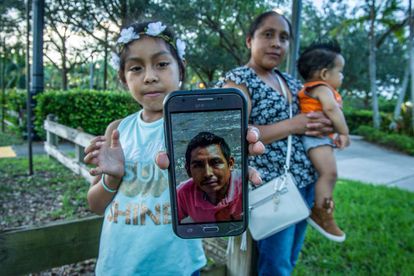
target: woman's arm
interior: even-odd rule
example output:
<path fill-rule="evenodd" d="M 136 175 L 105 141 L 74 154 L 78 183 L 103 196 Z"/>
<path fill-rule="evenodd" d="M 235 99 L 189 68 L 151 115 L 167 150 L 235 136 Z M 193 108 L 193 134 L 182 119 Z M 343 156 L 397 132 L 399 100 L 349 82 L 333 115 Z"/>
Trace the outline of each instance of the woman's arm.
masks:
<path fill-rule="evenodd" d="M 124 174 L 124 158 L 122 149 L 119 140 L 119 134 L 116 129 L 120 121 L 118 120 L 110 124 L 107 128 L 105 136 L 99 136 L 92 140 L 89 146 L 85 150 L 86 155 L 84 161 L 88 164 L 96 165 L 96 167 L 90 170 L 90 174 L 96 176 L 91 187 L 89 189 L 87 196 L 90 210 L 100 215 L 103 214 L 107 206 L 112 200 L 116 193 L 113 193 L 106 191 L 101 183 L 102 174 L 105 174 L 105 183 L 111 190 L 117 190 Z"/>
<path fill-rule="evenodd" d="M 321 136 L 332 132 L 331 122 L 320 111 L 307 114 L 299 114 L 290 119 L 285 120 L 277 123 L 266 125 L 255 125 L 260 130 L 261 136 L 261 140 L 264 144 L 268 144 L 278 140 L 283 139 L 292 134 L 303 134 L 317 136 Z M 250 116 L 251 110 L 251 103 L 249 91 L 245 85 L 238 85 L 231 81 L 227 81 L 223 88 L 236 88 L 241 90 L 246 96 L 248 103 L 248 116 Z"/>

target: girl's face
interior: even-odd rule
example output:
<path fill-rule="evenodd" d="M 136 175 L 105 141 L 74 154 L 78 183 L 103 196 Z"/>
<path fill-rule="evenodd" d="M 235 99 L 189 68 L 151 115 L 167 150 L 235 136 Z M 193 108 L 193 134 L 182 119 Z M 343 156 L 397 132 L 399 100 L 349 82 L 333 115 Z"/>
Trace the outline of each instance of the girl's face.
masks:
<path fill-rule="evenodd" d="M 336 89 L 340 87 L 342 83 L 343 79 L 343 70 L 345 63 L 344 59 L 342 55 L 337 55 L 334 61 L 334 67 L 330 69 L 327 69 L 323 77 L 323 80 L 330 84 L 332 87 Z"/>
<path fill-rule="evenodd" d="M 172 55 L 166 44 L 162 39 L 144 36 L 133 42 L 128 48 L 128 53 L 125 58 L 125 65 L 121 74 L 121 80 L 123 80 L 134 98 L 143 108 L 143 120 L 149 122 L 154 121 L 162 117 L 163 107 L 163 99 L 171 92 L 179 89 L 180 76 L 178 62 Z"/>
<path fill-rule="evenodd" d="M 247 37 L 246 43 L 251 52 L 251 57 L 249 62 L 265 70 L 271 70 L 281 64 L 288 50 L 290 35 L 288 23 L 286 21 L 282 16 L 276 15 L 271 15 L 266 18 L 258 29 L 254 33 L 253 37 Z"/>

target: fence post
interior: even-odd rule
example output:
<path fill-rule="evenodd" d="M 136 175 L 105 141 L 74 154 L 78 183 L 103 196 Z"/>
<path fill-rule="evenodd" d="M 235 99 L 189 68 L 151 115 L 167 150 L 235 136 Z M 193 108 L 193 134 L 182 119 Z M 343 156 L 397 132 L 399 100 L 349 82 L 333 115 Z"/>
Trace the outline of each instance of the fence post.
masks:
<path fill-rule="evenodd" d="M 57 147 L 58 145 L 58 136 L 51 132 L 47 131 L 46 134 L 46 140 L 48 145 L 51 146 Z M 52 122 L 56 122 L 57 121 L 57 117 L 56 116 L 52 114 L 48 114 L 47 116 L 47 120 Z"/>
<path fill-rule="evenodd" d="M 75 158 L 78 163 L 83 163 L 83 160 L 85 156 L 84 149 L 85 149 L 82 145 L 76 144 L 75 145 Z M 82 128 L 78 128 L 78 130 L 83 132 L 83 130 Z"/>

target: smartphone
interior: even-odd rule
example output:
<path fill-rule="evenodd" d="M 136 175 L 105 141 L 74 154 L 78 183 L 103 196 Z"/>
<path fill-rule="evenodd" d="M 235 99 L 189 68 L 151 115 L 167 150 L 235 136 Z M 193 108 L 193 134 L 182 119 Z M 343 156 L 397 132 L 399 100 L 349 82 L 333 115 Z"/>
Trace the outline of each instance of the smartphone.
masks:
<path fill-rule="evenodd" d="M 174 91 L 164 100 L 164 119 L 166 146 L 170 161 L 169 172 L 172 223 L 175 234 L 182 238 L 202 238 L 238 235 L 246 231 L 248 207 L 247 197 L 248 193 L 247 146 L 246 136 L 247 132 L 247 104 L 244 94 L 236 89 L 205 89 L 207 90 Z"/>

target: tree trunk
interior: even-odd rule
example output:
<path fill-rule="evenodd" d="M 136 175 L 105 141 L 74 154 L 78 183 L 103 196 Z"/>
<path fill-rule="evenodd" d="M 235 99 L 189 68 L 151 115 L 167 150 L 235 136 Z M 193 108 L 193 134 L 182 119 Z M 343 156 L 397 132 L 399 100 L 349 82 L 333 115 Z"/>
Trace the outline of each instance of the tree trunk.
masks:
<path fill-rule="evenodd" d="M 410 34 L 409 49 L 410 57 L 410 61 L 411 81 L 411 88 L 410 86 L 411 94 L 411 101 L 412 105 L 411 110 L 411 132 L 414 133 L 414 20 L 413 15 L 414 17 L 413 11 L 412 0 L 410 0 L 409 3 L 409 16 Z"/>
<path fill-rule="evenodd" d="M 297 68 L 296 63 L 299 51 L 300 41 L 299 37 L 300 37 L 301 12 L 302 10 L 302 0 L 293 0 L 292 5 L 292 17 L 291 22 L 292 20 L 293 38 L 294 38 L 292 43 L 290 43 L 290 46 L 288 58 L 287 70 L 289 74 L 296 78 L 297 76 Z"/>
<path fill-rule="evenodd" d="M 68 80 L 67 76 L 68 72 L 67 65 L 67 53 L 65 37 L 64 35 L 61 39 L 62 49 L 61 56 L 62 54 L 62 67 L 61 71 L 62 83 L 62 90 L 66 91 L 68 88 Z"/>
<path fill-rule="evenodd" d="M 120 3 L 120 12 L 121 24 L 121 28 L 125 26 L 127 22 L 127 17 L 128 5 L 127 0 L 121 0 Z M 107 41 L 106 39 L 105 41 Z"/>
<path fill-rule="evenodd" d="M 6 59 L 7 55 L 5 43 L 5 37 L 3 37 L 2 44 L 3 51 L 2 52 L 2 75 L 2 82 L 1 80 L 2 86 L 2 100 L 1 105 L 2 113 L 2 119 L 1 117 L 2 123 L 1 128 L 2 132 L 5 132 L 5 99 L 6 95 L 5 88 L 6 90 L 5 82 L 6 82 L 5 78 L 6 72 L 5 74 L 6 68 Z"/>
<path fill-rule="evenodd" d="M 406 89 L 407 91 L 409 77 L 410 71 L 410 60 L 407 64 L 407 67 L 405 71 L 401 88 L 396 105 L 394 110 L 393 119 L 389 126 L 389 128 L 393 130 L 397 129 L 397 121 L 401 119 L 400 112 L 401 114 L 401 107 L 405 97 Z"/>
<path fill-rule="evenodd" d="M 95 68 L 94 68 L 95 66 L 93 62 L 91 62 L 90 65 L 90 72 L 89 70 L 90 76 L 89 89 L 92 89 L 90 90 L 94 89 L 94 72 Z"/>
<path fill-rule="evenodd" d="M 62 67 L 61 71 L 62 83 L 62 90 L 66 91 L 68 88 L 68 80 L 67 76 L 68 72 L 66 64 L 66 55 L 65 46 L 63 46 L 64 48 L 62 58 Z"/>
<path fill-rule="evenodd" d="M 106 90 L 107 90 L 107 79 L 108 55 L 108 46 L 105 42 L 104 57 L 104 63 L 103 85 L 103 89 Z M 108 36 L 108 32 L 106 29 L 105 34 L 105 41 L 107 41 Z"/>
<path fill-rule="evenodd" d="M 370 83 L 372 96 L 373 118 L 373 124 L 374 128 L 379 129 L 381 124 L 381 120 L 379 112 L 378 101 L 376 82 L 376 54 L 375 21 L 375 0 L 372 0 L 370 7 L 370 23 L 369 42 L 370 44 L 369 49 L 369 67 Z"/>
<path fill-rule="evenodd" d="M 62 81 L 62 90 L 68 90 L 68 86 L 67 73 L 67 69 L 66 67 L 62 67 L 61 73 Z"/>

